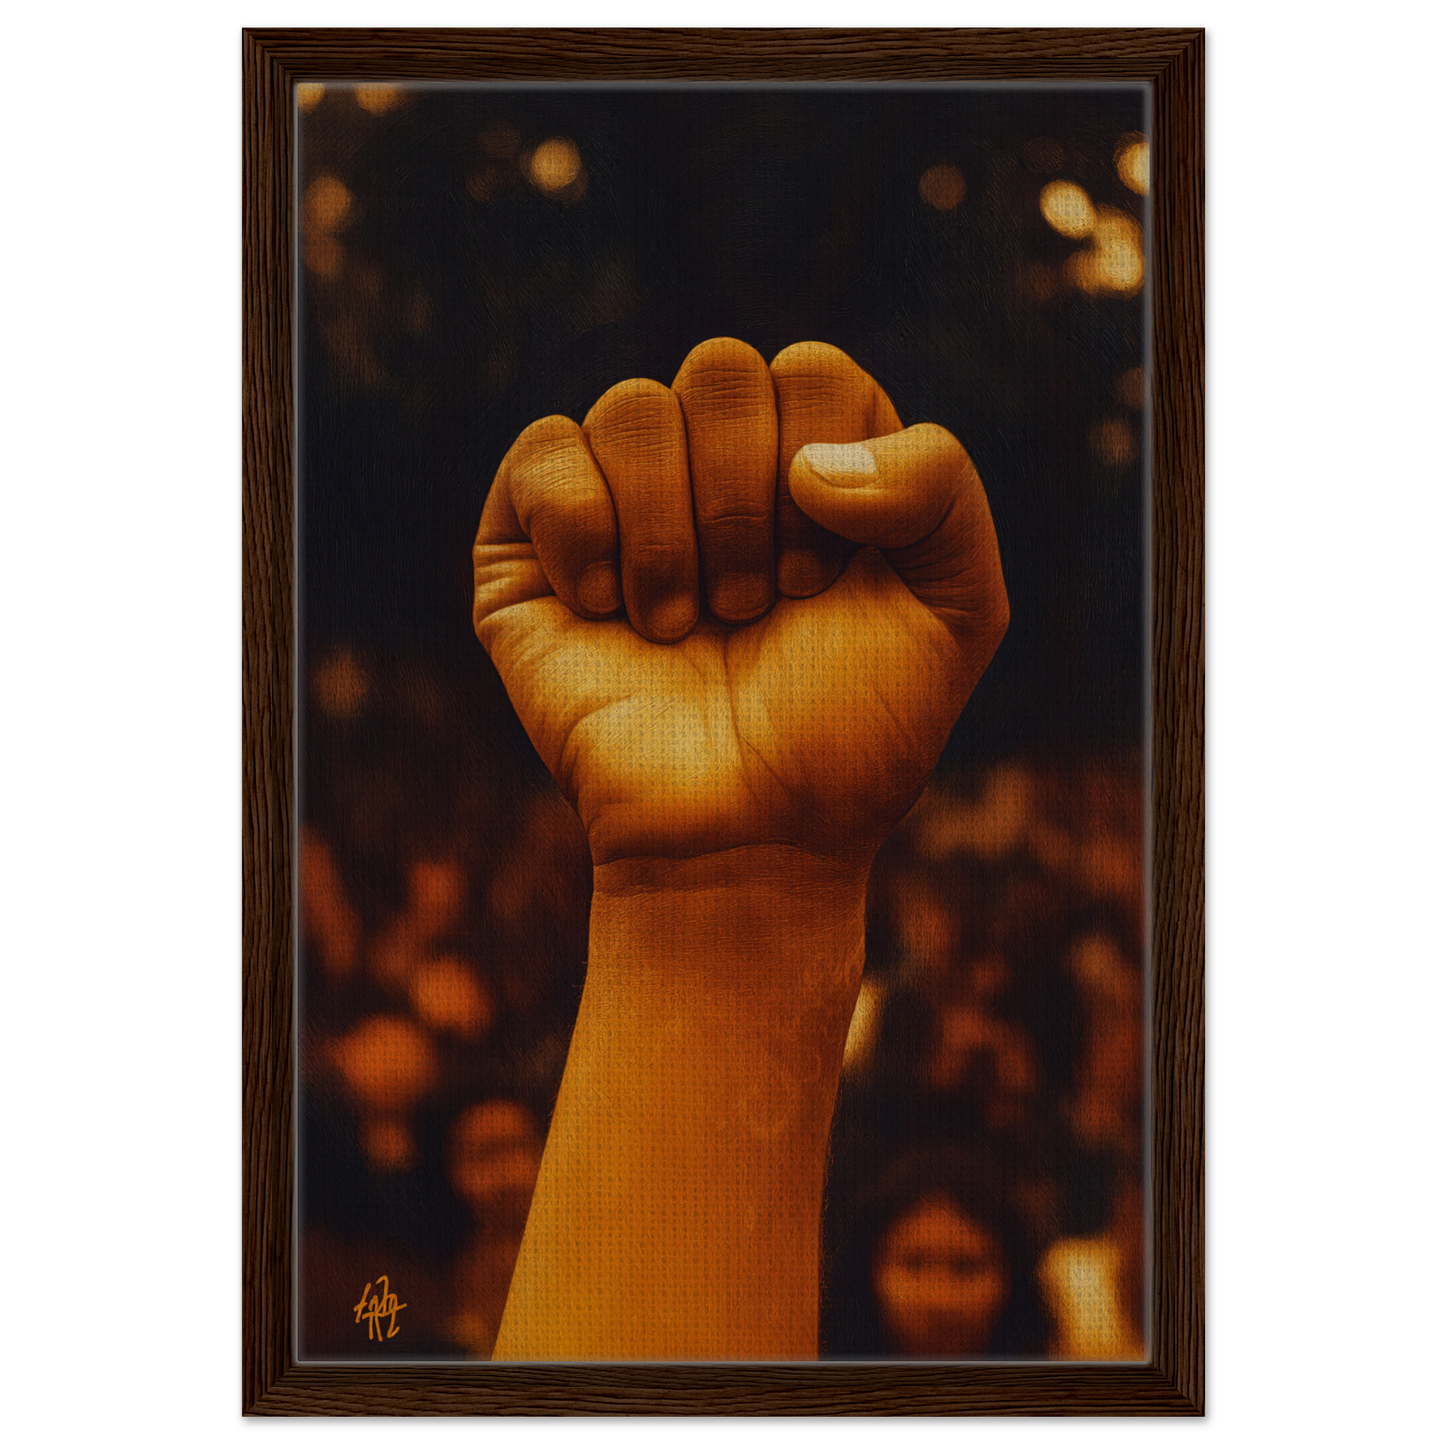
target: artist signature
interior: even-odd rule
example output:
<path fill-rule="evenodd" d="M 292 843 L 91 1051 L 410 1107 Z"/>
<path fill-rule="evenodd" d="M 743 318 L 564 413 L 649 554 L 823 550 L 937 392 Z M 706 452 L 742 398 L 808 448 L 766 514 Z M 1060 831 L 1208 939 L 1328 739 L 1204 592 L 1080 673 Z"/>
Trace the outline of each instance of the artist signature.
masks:
<path fill-rule="evenodd" d="M 382 1340 L 392 1338 L 399 1332 L 396 1317 L 397 1313 L 408 1306 L 399 1302 L 397 1294 L 391 1292 L 389 1278 L 382 1274 L 374 1283 L 368 1282 L 363 1289 L 360 1300 L 354 1308 L 355 1321 L 358 1325 L 365 1321 L 368 1328 L 368 1339 Z M 389 1327 L 383 1336 L 382 1321 L 389 1318 Z"/>

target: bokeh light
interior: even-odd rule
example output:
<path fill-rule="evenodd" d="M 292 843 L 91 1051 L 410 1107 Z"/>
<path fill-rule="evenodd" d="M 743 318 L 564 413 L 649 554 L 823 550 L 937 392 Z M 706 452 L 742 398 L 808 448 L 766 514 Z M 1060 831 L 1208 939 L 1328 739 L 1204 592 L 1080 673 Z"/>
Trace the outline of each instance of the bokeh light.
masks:
<path fill-rule="evenodd" d="M 1060 234 L 1073 239 L 1088 237 L 1094 229 L 1097 219 L 1094 207 L 1086 191 L 1074 182 L 1054 181 L 1044 186 L 1040 194 L 1040 210 L 1048 224 Z"/>
<path fill-rule="evenodd" d="M 1137 448 L 1131 426 L 1122 419 L 1113 418 L 1095 423 L 1090 429 L 1089 442 L 1091 453 L 1100 464 L 1112 468 L 1124 466 L 1134 461 L 1137 455 Z"/>
<path fill-rule="evenodd" d="M 304 242 L 303 259 L 308 269 L 319 277 L 329 280 L 340 274 L 345 262 L 345 250 L 338 240 L 330 236 L 321 236 Z"/>
<path fill-rule="evenodd" d="M 1140 133 L 1130 132 L 1122 138 L 1115 152 L 1115 166 L 1121 180 L 1132 190 L 1141 195 L 1148 194 L 1150 187 L 1150 154 L 1148 142 Z"/>
<path fill-rule="evenodd" d="M 1139 1358 L 1145 1350 L 1128 1310 L 1121 1304 L 1119 1282 L 1124 1267 L 1116 1245 L 1105 1239 L 1062 1239 L 1048 1249 L 1040 1265 L 1039 1282 L 1056 1323 L 1057 1338 L 1053 1353 L 1060 1358 L 1097 1360 Z"/>
<path fill-rule="evenodd" d="M 438 1031 L 453 1033 L 465 1039 L 476 1040 L 485 1034 L 494 1020 L 495 1005 L 472 969 L 461 958 L 444 957 L 422 965 L 411 978 L 409 992 L 412 1003 L 422 1021 Z"/>
<path fill-rule="evenodd" d="M 1092 996 L 1107 998 L 1126 1007 L 1134 997 L 1129 966 L 1116 940 L 1106 933 L 1084 935 L 1077 939 L 1069 950 L 1067 961 L 1070 970 Z"/>
<path fill-rule="evenodd" d="M 437 1064 L 433 1048 L 425 1032 L 407 1018 L 377 1014 L 361 1023 L 337 1044 L 336 1059 L 343 1079 L 356 1099 L 372 1111 L 395 1113 L 405 1111 L 428 1092 L 436 1078 Z"/>
<path fill-rule="evenodd" d="M 1113 385 L 1114 394 L 1121 404 L 1134 410 L 1142 410 L 1145 400 L 1144 374 L 1141 367 L 1133 366 L 1120 373 L 1115 379 Z"/>
<path fill-rule="evenodd" d="M 320 83 L 299 83 L 296 88 L 296 98 L 299 108 L 304 112 L 308 113 L 314 110 L 323 98 L 325 91 L 325 86 Z"/>
<path fill-rule="evenodd" d="M 1136 221 L 1119 211 L 1106 207 L 1099 213 L 1092 235 L 1092 246 L 1070 258 L 1070 276 L 1079 289 L 1088 293 L 1127 298 L 1138 293 L 1144 281 L 1145 265 L 1141 228 Z"/>
<path fill-rule="evenodd" d="M 369 113 L 376 115 L 383 114 L 401 104 L 405 95 L 399 86 L 391 85 L 357 86 L 354 93 L 354 97 L 358 106 Z"/>
<path fill-rule="evenodd" d="M 338 720 L 355 718 L 363 709 L 370 694 L 370 682 L 354 653 L 348 648 L 342 647 L 313 667 L 311 682 L 313 698 L 324 714 Z"/>
<path fill-rule="evenodd" d="M 342 227 L 348 217 L 353 201 L 353 195 L 347 186 L 336 176 L 323 172 L 315 177 L 306 190 L 303 201 L 303 227 L 310 236 L 329 235 Z"/>
<path fill-rule="evenodd" d="M 454 859 L 418 860 L 411 867 L 408 880 L 409 912 L 422 937 L 435 937 L 451 930 L 460 919 L 467 898 L 467 877 L 464 867 Z"/>
<path fill-rule="evenodd" d="M 963 199 L 966 192 L 966 185 L 963 175 L 955 165 L 945 162 L 930 166 L 919 179 L 919 193 L 923 200 L 935 210 L 946 211 L 955 209 Z"/>
<path fill-rule="evenodd" d="M 313 945 L 322 968 L 334 978 L 351 974 L 359 955 L 362 933 L 361 920 L 349 900 L 343 876 L 330 847 L 313 827 L 301 830 L 300 875 L 303 924 L 306 936 Z"/>
<path fill-rule="evenodd" d="M 528 163 L 528 174 L 533 184 L 546 195 L 558 196 L 580 180 L 582 169 L 580 154 L 574 143 L 562 136 L 543 141 L 533 152 Z"/>
<path fill-rule="evenodd" d="M 420 1157 L 414 1135 L 408 1123 L 404 1119 L 384 1114 L 369 1116 L 362 1121 L 359 1134 L 360 1144 L 368 1162 L 376 1172 L 384 1174 L 403 1173 L 416 1167 Z"/>

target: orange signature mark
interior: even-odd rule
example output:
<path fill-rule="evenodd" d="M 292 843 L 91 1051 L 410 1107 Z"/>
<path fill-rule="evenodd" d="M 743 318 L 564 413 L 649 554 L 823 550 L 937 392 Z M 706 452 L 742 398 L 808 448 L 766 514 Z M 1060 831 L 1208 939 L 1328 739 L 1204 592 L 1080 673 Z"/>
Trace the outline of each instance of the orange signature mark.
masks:
<path fill-rule="evenodd" d="M 355 1321 L 358 1325 L 365 1321 L 368 1327 L 368 1339 L 382 1340 L 392 1338 L 399 1332 L 396 1317 L 398 1311 L 407 1307 L 398 1301 L 397 1295 L 391 1292 L 389 1278 L 383 1274 L 373 1283 L 369 1282 L 364 1286 L 360 1300 L 354 1308 Z M 382 1320 L 389 1318 L 389 1327 L 383 1336 L 382 1330 Z"/>

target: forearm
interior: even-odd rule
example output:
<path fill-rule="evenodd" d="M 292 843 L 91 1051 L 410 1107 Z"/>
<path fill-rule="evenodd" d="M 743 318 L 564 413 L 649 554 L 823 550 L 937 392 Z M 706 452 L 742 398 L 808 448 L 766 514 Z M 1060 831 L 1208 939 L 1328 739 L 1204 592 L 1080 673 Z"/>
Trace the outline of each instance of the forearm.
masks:
<path fill-rule="evenodd" d="M 862 970 L 866 863 L 836 864 L 778 846 L 681 863 L 615 864 L 597 870 L 586 987 L 495 1357 L 519 1359 L 648 1358 L 806 1358 L 816 1356 L 819 1232 L 828 1137 L 844 1042 Z"/>

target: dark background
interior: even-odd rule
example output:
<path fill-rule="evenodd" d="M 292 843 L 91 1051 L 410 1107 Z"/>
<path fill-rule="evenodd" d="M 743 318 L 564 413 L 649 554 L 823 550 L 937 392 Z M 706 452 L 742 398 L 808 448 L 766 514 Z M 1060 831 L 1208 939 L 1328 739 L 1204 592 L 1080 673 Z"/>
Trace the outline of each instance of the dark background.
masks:
<path fill-rule="evenodd" d="M 301 95 L 301 565 L 303 900 L 303 1350 L 318 1356 L 368 1353 L 349 1310 L 366 1279 L 408 1273 L 405 1348 L 428 1355 L 482 1351 L 494 1299 L 469 1307 L 459 1278 L 492 1295 L 529 1189 L 526 1162 L 544 1135 L 583 976 L 589 879 L 585 843 L 526 740 L 470 624 L 470 546 L 491 476 L 516 433 L 541 414 L 581 416 L 616 380 L 643 375 L 666 383 L 699 340 L 733 334 L 770 356 L 805 338 L 839 345 L 882 383 L 906 424 L 931 419 L 960 436 L 985 479 L 1013 610 L 1010 631 L 954 732 L 933 786 L 874 868 L 865 1008 L 839 1107 L 828 1211 L 824 1348 L 866 1337 L 868 1222 L 907 1179 L 948 1176 L 960 1148 L 992 1161 L 1010 1197 L 996 1221 L 1020 1274 L 1062 1239 L 1107 1238 L 1137 1264 L 1143 917 L 1144 306 L 1137 288 L 1087 285 L 1084 239 L 1061 236 L 1040 210 L 1041 188 L 1067 179 L 1138 229 L 1146 207 L 1115 165 L 1120 142 L 1147 128 L 1142 88 L 559 88 L 311 89 Z M 458 1120 L 480 1108 L 472 1182 L 457 1161 Z M 1019 1351 L 1069 1353 L 1058 1308 L 1046 1333 Z"/>

